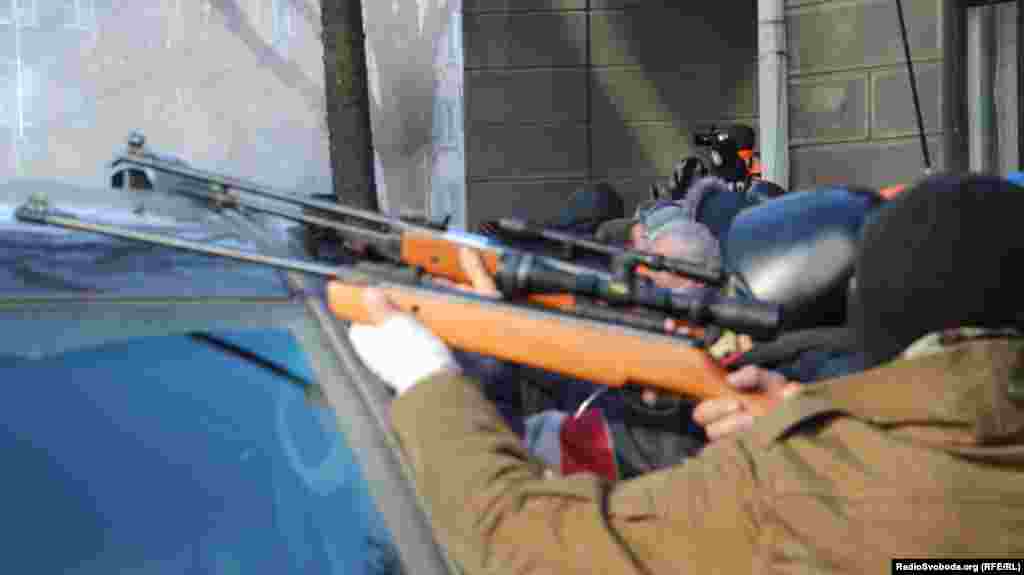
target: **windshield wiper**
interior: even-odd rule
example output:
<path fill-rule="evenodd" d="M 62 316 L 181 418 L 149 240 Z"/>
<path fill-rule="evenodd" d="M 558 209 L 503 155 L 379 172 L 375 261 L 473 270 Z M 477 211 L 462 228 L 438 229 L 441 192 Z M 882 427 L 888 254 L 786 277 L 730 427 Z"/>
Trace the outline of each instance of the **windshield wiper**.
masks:
<path fill-rule="evenodd" d="M 246 348 L 204 332 L 191 332 L 186 335 L 194 341 L 201 343 L 270 372 L 286 380 L 290 383 L 302 389 L 306 399 L 312 402 L 326 405 L 326 398 L 321 387 L 287 368 Z"/>

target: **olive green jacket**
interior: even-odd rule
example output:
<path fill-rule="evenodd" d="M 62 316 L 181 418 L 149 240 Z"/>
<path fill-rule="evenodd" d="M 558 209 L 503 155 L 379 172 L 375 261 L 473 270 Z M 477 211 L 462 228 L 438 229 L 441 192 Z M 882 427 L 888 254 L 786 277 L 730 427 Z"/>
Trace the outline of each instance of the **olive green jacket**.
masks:
<path fill-rule="evenodd" d="M 975 340 L 812 387 L 757 421 L 752 429 L 715 443 L 681 465 L 627 481 L 610 484 L 593 475 L 553 476 L 539 462 L 531 459 L 474 382 L 461 377 L 441 376 L 422 382 L 394 402 L 392 418 L 442 542 L 467 573 L 739 574 L 744 573 L 887 573 L 894 557 L 1024 557 L 1024 339 Z"/>

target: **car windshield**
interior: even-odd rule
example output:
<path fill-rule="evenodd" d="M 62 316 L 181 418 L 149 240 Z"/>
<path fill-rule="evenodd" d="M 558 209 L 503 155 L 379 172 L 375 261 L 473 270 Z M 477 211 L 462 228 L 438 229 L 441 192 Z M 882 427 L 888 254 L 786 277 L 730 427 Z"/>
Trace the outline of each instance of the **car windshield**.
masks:
<path fill-rule="evenodd" d="M 33 359 L 0 356 L 0 377 L 6 384 L 5 400 L 0 405 L 0 438 L 6 458 L 3 489 L 5 564 L 15 573 L 91 573 L 397 573 L 397 558 L 364 479 L 332 412 L 309 389 L 317 382 L 303 347 L 287 329 L 270 328 L 137 337 Z"/>

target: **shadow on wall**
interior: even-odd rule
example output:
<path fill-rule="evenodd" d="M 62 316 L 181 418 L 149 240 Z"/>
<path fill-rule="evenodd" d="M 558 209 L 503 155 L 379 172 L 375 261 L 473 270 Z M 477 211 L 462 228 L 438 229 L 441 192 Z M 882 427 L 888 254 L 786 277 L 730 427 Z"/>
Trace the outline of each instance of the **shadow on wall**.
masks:
<path fill-rule="evenodd" d="M 156 150 L 185 158 L 203 168 L 228 172 L 277 187 L 316 191 L 331 185 L 324 113 L 322 47 L 314 0 L 263 0 L 255 3 L 236 0 L 205 0 L 201 2 L 135 2 L 31 2 L 13 19 L 0 14 L 0 32 L 8 41 L 0 63 L 0 137 L 0 180 L 15 177 L 55 179 L 78 185 L 105 185 L 104 166 L 122 146 L 129 131 L 141 130 Z"/>
<path fill-rule="evenodd" d="M 437 65 L 437 51 L 446 49 L 447 33 L 452 22 L 451 13 L 462 8 L 457 0 L 425 0 L 393 2 L 363 0 L 364 19 L 366 34 L 372 132 L 377 164 L 377 185 L 382 208 L 391 213 L 409 212 L 417 215 L 424 214 L 429 208 L 428 198 L 432 189 L 441 194 L 444 188 L 433 181 L 435 158 L 438 152 L 435 110 L 451 69 Z M 456 93 L 456 98 L 461 109 L 461 95 Z M 461 86 L 461 77 L 455 81 Z"/>
<path fill-rule="evenodd" d="M 284 57 L 256 30 L 236 0 L 212 0 L 211 5 L 223 15 L 227 30 L 241 40 L 257 59 L 260 67 L 268 69 L 282 83 L 300 93 L 311 110 L 320 116 L 326 115 L 322 83 L 307 76 L 295 62 Z M 303 5 L 302 0 L 291 0 L 295 6 Z M 312 9 L 305 5 L 302 14 L 308 14 Z M 315 29 L 320 29 L 320 23 L 314 22 Z"/>
<path fill-rule="evenodd" d="M 694 152 L 693 133 L 707 124 L 740 119 L 756 128 L 756 86 L 757 65 L 756 6 L 750 2 L 732 2 L 716 4 L 691 2 L 646 9 L 635 7 L 619 12 L 599 12 L 592 15 L 592 55 L 594 87 L 592 98 L 594 178 L 620 182 L 619 188 L 628 201 L 646 199 L 650 179 L 668 177 L 676 161 Z"/>
<path fill-rule="evenodd" d="M 469 76 L 467 94 L 467 172 L 473 187 L 469 198 L 471 223 L 508 215 L 540 221 L 559 211 L 570 194 L 587 180 L 610 182 L 623 197 L 629 210 L 649 196 L 649 185 L 670 175 L 675 162 L 692 151 L 692 133 L 700 124 L 742 119 L 756 127 L 756 19 L 754 3 L 732 0 L 716 4 L 698 2 L 646 3 L 637 0 L 599 3 L 590 16 L 589 54 L 585 13 L 579 12 L 538 12 L 523 14 L 467 11 L 466 57 Z M 473 2 L 483 9 L 498 3 Z M 589 97 L 589 142 L 586 128 Z M 603 9 L 612 3 L 625 9 Z M 582 7 L 582 2 L 561 4 Z"/>

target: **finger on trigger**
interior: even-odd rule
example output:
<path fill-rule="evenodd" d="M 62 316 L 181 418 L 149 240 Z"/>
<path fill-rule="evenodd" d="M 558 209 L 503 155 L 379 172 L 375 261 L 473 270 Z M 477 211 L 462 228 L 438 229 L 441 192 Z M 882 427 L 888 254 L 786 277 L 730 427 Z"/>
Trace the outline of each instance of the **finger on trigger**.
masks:
<path fill-rule="evenodd" d="M 463 246 L 459 251 L 460 266 L 469 279 L 471 284 L 478 292 L 482 292 L 485 295 L 494 295 L 498 293 L 497 287 L 492 277 L 488 274 L 481 257 L 478 252 L 469 247 Z"/>
<path fill-rule="evenodd" d="M 741 334 L 737 338 L 737 344 L 740 351 L 745 352 L 751 350 L 753 347 L 753 341 L 750 336 Z"/>
<path fill-rule="evenodd" d="M 481 275 L 486 275 L 480 256 L 475 250 L 466 246 L 462 246 L 459 250 L 459 254 L 460 264 L 464 271 L 474 279 Z"/>

